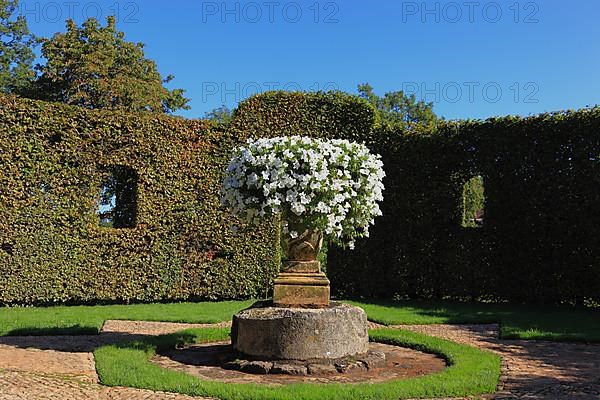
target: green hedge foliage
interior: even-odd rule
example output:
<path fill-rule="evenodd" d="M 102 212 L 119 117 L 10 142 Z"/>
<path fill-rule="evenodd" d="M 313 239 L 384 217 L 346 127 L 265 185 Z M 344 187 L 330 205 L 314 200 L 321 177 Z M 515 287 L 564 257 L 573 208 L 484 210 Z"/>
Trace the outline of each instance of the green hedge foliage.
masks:
<path fill-rule="evenodd" d="M 354 253 L 338 252 L 329 258 L 328 269 L 333 285 L 340 295 L 361 297 L 436 298 L 472 299 L 540 303 L 599 304 L 600 295 L 600 107 L 583 111 L 547 114 L 527 118 L 509 117 L 486 120 L 443 123 L 433 132 L 417 134 L 382 127 L 375 136 L 389 138 L 385 145 L 374 148 L 382 153 L 387 174 L 385 198 L 382 209 L 384 216 L 377 221 L 371 238 L 361 243 Z M 485 196 L 483 227 L 464 227 L 464 184 L 474 177 L 483 177 Z"/>
<path fill-rule="evenodd" d="M 261 128 L 253 131 L 238 118 L 234 129 L 228 130 L 205 121 L 191 121 L 167 116 L 84 110 L 79 108 L 2 96 L 0 102 L 0 304 L 32 304 L 155 301 L 264 297 L 268 295 L 279 264 L 276 226 L 271 220 L 259 228 L 243 226 L 219 206 L 219 191 L 223 174 L 233 148 L 252 134 L 270 134 Z M 342 137 L 372 125 L 373 113 L 369 105 L 344 94 L 284 95 L 269 92 L 262 100 L 281 98 L 271 112 L 287 112 L 290 119 L 300 124 L 309 123 L 292 118 L 292 109 L 307 117 L 317 110 L 309 125 L 316 133 L 337 132 Z M 134 226 L 120 229 L 101 227 L 97 213 L 103 186 L 115 171 L 133 171 L 136 179 L 135 201 L 116 206 L 115 226 Z M 263 101 L 252 98 L 239 109 L 261 107 Z M 298 125 L 290 125 L 287 133 L 298 131 Z M 290 107 L 284 110 L 283 101 Z"/>
<path fill-rule="evenodd" d="M 264 296 L 278 267 L 277 247 L 272 239 L 276 234 L 271 225 L 234 232 L 229 228 L 237 223 L 219 205 L 219 191 L 222 172 L 227 164 L 230 152 L 237 140 L 205 121 L 191 121 L 165 116 L 92 111 L 61 105 L 4 97 L 0 99 L 0 303 L 17 304 L 153 301 L 197 298 L 216 299 Z M 96 213 L 106 173 L 116 167 L 133 169 L 137 176 L 137 200 L 134 227 L 119 229 L 101 227 Z"/>
<path fill-rule="evenodd" d="M 409 131 L 377 123 L 373 107 L 360 98 L 340 93 L 296 93 L 270 92 L 242 101 L 228 126 L 157 115 L 96 111 L 0 96 L 0 303 L 15 304 L 158 301 L 262 297 L 268 294 L 278 265 L 277 231 L 273 220 L 258 228 L 243 226 L 219 206 L 219 190 L 223 172 L 233 147 L 251 137 L 269 137 L 292 134 L 358 140 L 382 155 L 387 173 L 383 217 L 377 219 L 370 238 L 359 242 L 355 251 L 330 248 L 327 269 L 337 296 L 366 297 L 489 299 L 531 302 L 573 303 L 600 302 L 600 108 L 526 118 L 507 117 L 482 121 L 445 122 L 435 129 L 412 126 Z M 124 215 L 121 229 L 100 227 L 97 211 L 103 184 L 114 170 L 135 172 L 135 213 Z M 485 186 L 485 213 L 483 227 L 464 227 L 464 183 L 481 175 Z"/>
<path fill-rule="evenodd" d="M 312 93 L 273 91 L 254 96 L 240 103 L 233 116 L 229 129 L 233 137 L 242 139 L 264 137 L 273 137 L 291 135 L 302 135 L 311 137 L 330 138 L 341 138 L 358 141 L 369 141 L 372 137 L 372 129 L 375 122 L 375 110 L 366 100 L 350 95 L 338 92 L 316 92 Z"/>
<path fill-rule="evenodd" d="M 442 132 L 459 129 L 460 133 L 457 144 L 468 161 L 472 172 L 479 172 L 484 178 L 486 199 L 484 228 L 475 244 L 489 276 L 494 280 L 489 282 L 495 296 L 515 301 L 564 302 L 583 304 L 587 301 L 600 303 L 600 107 L 587 110 L 548 114 L 527 118 L 510 117 L 493 119 L 484 122 L 468 121 L 454 126 L 450 125 Z"/>

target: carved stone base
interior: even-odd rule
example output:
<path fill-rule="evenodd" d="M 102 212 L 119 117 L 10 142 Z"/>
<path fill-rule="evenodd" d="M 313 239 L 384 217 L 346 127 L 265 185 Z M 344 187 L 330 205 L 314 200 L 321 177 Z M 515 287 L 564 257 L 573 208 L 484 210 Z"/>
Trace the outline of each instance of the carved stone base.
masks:
<path fill-rule="evenodd" d="M 281 271 L 274 283 L 273 305 L 281 307 L 305 307 L 320 308 L 329 306 L 330 290 L 330 283 L 327 277 L 321 271 L 320 262 L 316 260 L 287 260 L 282 263 Z"/>
<path fill-rule="evenodd" d="M 329 306 L 330 300 L 330 282 L 326 276 L 321 272 L 316 273 L 314 272 L 305 273 L 299 272 L 282 272 L 275 281 L 273 299 L 273 305 L 283 307 L 325 307 Z"/>

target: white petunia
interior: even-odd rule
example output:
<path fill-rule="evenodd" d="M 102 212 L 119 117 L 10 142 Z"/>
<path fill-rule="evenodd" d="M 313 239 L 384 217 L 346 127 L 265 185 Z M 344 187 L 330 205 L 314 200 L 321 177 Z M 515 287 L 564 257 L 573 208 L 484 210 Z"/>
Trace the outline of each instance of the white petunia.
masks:
<path fill-rule="evenodd" d="M 221 204 L 228 207 L 233 214 L 251 223 L 257 223 L 274 213 L 282 213 L 283 219 L 291 215 L 301 217 L 303 221 L 312 221 L 315 229 L 321 229 L 326 234 L 348 245 L 361 236 L 368 236 L 368 227 L 381 212 L 378 204 L 383 198 L 385 171 L 379 156 L 371 154 L 364 145 L 340 139 L 324 140 L 295 136 L 266 139 L 248 140 L 246 145 L 237 149 L 226 170 L 221 191 Z M 283 225 L 284 233 L 298 235 L 297 229 Z"/>

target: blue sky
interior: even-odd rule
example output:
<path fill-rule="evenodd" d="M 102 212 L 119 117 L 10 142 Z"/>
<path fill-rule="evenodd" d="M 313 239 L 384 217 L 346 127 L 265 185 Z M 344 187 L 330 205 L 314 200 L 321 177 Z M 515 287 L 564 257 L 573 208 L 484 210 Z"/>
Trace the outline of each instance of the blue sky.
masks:
<path fill-rule="evenodd" d="M 185 88 L 193 109 L 177 114 L 196 119 L 222 104 L 232 107 L 251 94 L 272 89 L 304 90 L 337 89 L 354 93 L 359 82 L 369 82 L 379 94 L 395 90 L 404 90 L 434 103 L 435 112 L 449 119 L 486 117 L 510 114 L 528 115 L 546 111 L 583 107 L 600 103 L 600 2 L 596 0 L 481 1 L 325 0 L 272 1 L 120 0 L 64 0 L 46 1 L 22 0 L 21 6 L 33 32 L 44 37 L 64 29 L 64 19 L 72 16 L 78 23 L 90 16 L 104 18 L 112 13 L 117 15 L 119 29 L 125 32 L 128 40 L 146 43 L 146 55 L 156 61 L 163 75 L 176 75 L 171 87 Z"/>

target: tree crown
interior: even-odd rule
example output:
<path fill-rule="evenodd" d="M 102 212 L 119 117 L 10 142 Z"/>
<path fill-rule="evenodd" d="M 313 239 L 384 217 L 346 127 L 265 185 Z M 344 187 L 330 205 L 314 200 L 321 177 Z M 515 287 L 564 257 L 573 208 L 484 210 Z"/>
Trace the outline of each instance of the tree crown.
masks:
<path fill-rule="evenodd" d="M 95 18 L 90 18 L 79 27 L 73 20 L 66 20 L 66 33 L 57 33 L 51 38 L 43 40 L 42 53 L 47 62 L 36 67 L 40 74 L 33 95 L 44 100 L 62 102 L 92 109 L 125 109 L 131 111 L 145 111 L 169 113 L 181 109 L 189 109 L 189 99 L 184 98 L 184 89 L 167 89 L 164 85 L 174 78 L 170 75 L 163 80 L 154 61 L 146 58 L 143 49 L 145 44 L 126 41 L 124 33 L 116 29 L 116 20 L 114 16 L 109 16 L 106 26 L 102 26 Z"/>

